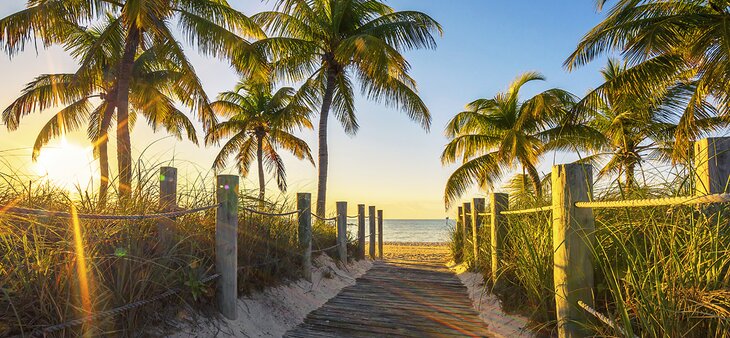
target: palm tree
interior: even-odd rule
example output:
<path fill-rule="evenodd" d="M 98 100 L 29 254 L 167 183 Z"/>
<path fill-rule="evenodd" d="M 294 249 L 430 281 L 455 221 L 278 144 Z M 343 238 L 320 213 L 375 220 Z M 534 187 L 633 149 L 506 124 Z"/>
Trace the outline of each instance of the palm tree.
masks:
<path fill-rule="evenodd" d="M 613 81 L 639 95 L 649 94 L 649 98 L 668 89 L 677 83 L 694 81 L 694 91 L 685 106 L 676 130 L 673 157 L 677 159 L 687 154 L 692 141 L 705 131 L 700 121 L 713 117 L 704 114 L 703 107 L 705 101 L 717 101 L 720 114 L 726 116 L 730 111 L 730 49 L 726 48 L 730 43 L 730 35 L 727 30 L 727 23 L 730 18 L 730 8 L 725 1 L 706 1 L 684 0 L 673 1 L 629 0 L 618 0 L 608 12 L 607 17 L 583 37 L 574 51 L 564 64 L 570 70 L 583 65 L 602 55 L 620 52 L 626 59 L 630 68 Z M 597 5 L 600 11 L 607 1 L 599 0 Z"/>
<path fill-rule="evenodd" d="M 475 183 L 484 188 L 490 187 L 510 168 L 518 163 L 529 177 L 538 201 L 542 196 L 541 179 L 537 169 L 538 159 L 547 151 L 559 149 L 570 149 L 576 144 L 589 145 L 602 136 L 597 132 L 586 126 L 573 123 L 574 118 L 570 112 L 575 101 L 575 97 L 567 91 L 553 88 L 542 92 L 524 101 L 520 101 L 519 94 L 522 86 L 530 82 L 546 80 L 541 74 L 534 72 L 527 72 L 522 74 L 511 83 L 507 92 L 499 93 L 493 98 L 477 100 L 467 105 L 466 111 L 459 113 L 447 124 L 446 134 L 451 140 L 446 146 L 441 158 L 443 164 L 450 164 L 462 160 L 461 166 L 455 170 L 448 180 L 445 189 L 445 202 L 447 207 L 471 185 Z"/>
<path fill-rule="evenodd" d="M 286 150 L 299 159 L 307 159 L 314 165 L 310 149 L 305 141 L 291 134 L 294 129 L 313 128 L 309 119 L 310 109 L 296 100 L 296 91 L 289 87 L 283 87 L 274 92 L 272 84 L 250 81 L 238 83 L 234 91 L 221 93 L 218 100 L 210 105 L 216 113 L 229 119 L 214 126 L 206 136 L 206 143 L 218 143 L 225 138 L 230 138 L 223 146 L 214 161 L 213 168 L 217 170 L 223 170 L 230 155 L 235 155 L 237 167 L 242 176 L 248 176 L 250 167 L 255 158 L 257 163 L 259 186 L 259 201 L 264 202 L 265 195 L 264 167 L 275 174 L 278 187 L 282 192 L 287 189 L 285 166 L 279 153 L 280 149 Z"/>
<path fill-rule="evenodd" d="M 695 91 L 693 84 L 681 83 L 673 86 L 652 97 L 645 95 L 638 95 L 622 86 L 620 82 L 621 77 L 627 70 L 627 65 L 617 60 L 609 59 L 608 64 L 601 72 L 605 82 L 597 89 L 590 92 L 575 106 L 586 118 L 588 125 L 601 132 L 606 137 L 601 152 L 587 157 L 584 161 L 595 162 L 608 158 L 599 173 L 599 178 L 608 175 L 617 175 L 624 178 L 623 191 L 628 195 L 635 187 L 635 168 L 648 159 L 661 162 L 666 161 L 671 157 L 672 145 L 681 115 L 681 107 L 685 107 Z M 725 123 L 717 117 L 710 117 L 695 120 L 702 130 L 711 131 L 722 127 Z M 704 101 L 697 109 L 704 116 L 715 116 L 715 108 Z"/>
<path fill-rule="evenodd" d="M 408 74 L 410 66 L 401 53 L 406 50 L 422 48 L 436 48 L 433 32 L 441 33 L 441 25 L 425 14 L 413 11 L 397 12 L 380 1 L 366 0 L 278 0 L 275 11 L 256 14 L 252 19 L 279 36 L 267 39 L 269 51 L 275 58 L 274 69 L 278 74 L 292 81 L 304 80 L 304 89 L 321 104 L 318 131 L 319 151 L 316 214 L 323 217 L 325 212 L 328 169 L 328 155 L 327 132 L 329 114 L 333 113 L 348 134 L 354 135 L 359 128 L 355 114 L 353 80 L 357 79 L 360 83 L 362 93 L 370 99 L 400 108 L 412 119 L 428 130 L 431 120 L 429 110 L 416 92 L 416 83 Z"/>
<path fill-rule="evenodd" d="M 88 125 L 87 134 L 99 159 L 100 169 L 100 203 L 104 204 L 107 194 L 109 176 L 108 151 L 108 133 L 114 116 L 117 76 L 115 67 L 121 55 L 123 31 L 113 24 L 114 18 L 110 18 L 89 29 L 77 26 L 69 35 L 65 47 L 76 58 L 85 58 L 90 51 L 98 52 L 93 59 L 93 66 L 88 66 L 86 72 L 73 74 L 43 74 L 27 84 L 20 96 L 3 111 L 2 119 L 9 130 L 18 129 L 22 116 L 59 105 L 63 106 L 45 125 L 38 134 L 33 149 L 32 159 L 36 160 L 42 149 L 52 138 L 77 130 L 84 124 Z M 197 137 L 193 123 L 174 104 L 174 98 L 189 99 L 196 96 L 186 92 L 187 87 L 181 87 L 185 82 L 179 80 L 187 77 L 180 68 L 161 54 L 166 48 L 159 46 L 152 46 L 136 57 L 130 86 L 131 98 L 130 120 L 135 121 L 140 113 L 154 129 L 161 127 L 181 139 L 184 132 L 191 141 L 197 144 Z M 98 44 L 102 47 L 97 49 L 91 47 Z M 117 34 L 116 40 L 110 37 Z"/>
<path fill-rule="evenodd" d="M 173 21 L 177 22 L 186 40 L 204 54 L 228 60 L 240 74 L 258 74 L 265 73 L 258 50 L 243 37 L 264 38 L 262 30 L 246 16 L 230 7 L 226 1 L 214 0 L 120 0 L 38 0 L 29 2 L 28 8 L 0 20 L 0 41 L 11 56 L 24 49 L 27 43 L 40 39 L 46 45 L 66 42 L 68 38 L 68 27 L 93 22 L 107 12 L 114 13 L 115 20 L 111 23 L 123 31 L 123 52 L 117 65 L 117 77 L 114 100 L 117 112 L 117 141 L 120 194 L 127 197 L 131 192 L 131 143 L 128 124 L 131 120 L 129 114 L 131 81 L 136 56 L 150 44 L 165 46 L 164 54 L 181 69 L 184 74 L 193 75 L 180 80 L 187 93 L 195 93 L 196 102 L 191 98 L 183 99 L 184 104 L 194 106 L 199 118 L 206 129 L 215 123 L 215 116 L 206 104 L 208 100 L 183 49 L 170 28 Z M 82 61 L 79 73 L 86 72 L 102 44 L 96 44 Z M 115 35 L 102 35 L 99 40 L 116 39 Z"/>

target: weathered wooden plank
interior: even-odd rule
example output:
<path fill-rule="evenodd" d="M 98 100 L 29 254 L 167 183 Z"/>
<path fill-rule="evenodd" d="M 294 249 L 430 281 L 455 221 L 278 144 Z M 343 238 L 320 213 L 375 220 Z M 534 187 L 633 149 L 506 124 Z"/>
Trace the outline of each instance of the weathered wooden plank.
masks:
<path fill-rule="evenodd" d="M 370 337 L 374 336 L 401 337 L 417 337 L 490 336 L 488 329 L 471 305 L 466 289 L 451 272 L 441 265 L 410 262 L 375 262 L 373 268 L 357 280 L 355 285 L 347 287 L 319 309 L 309 314 L 301 325 L 285 334 L 285 337 Z"/>

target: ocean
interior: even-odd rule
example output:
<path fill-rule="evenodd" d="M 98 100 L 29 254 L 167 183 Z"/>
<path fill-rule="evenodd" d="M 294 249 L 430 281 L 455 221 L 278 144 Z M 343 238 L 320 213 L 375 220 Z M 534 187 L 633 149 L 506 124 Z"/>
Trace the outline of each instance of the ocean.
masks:
<path fill-rule="evenodd" d="M 384 219 L 383 224 L 383 238 L 384 242 L 448 242 L 449 229 L 455 227 L 455 220 L 439 219 L 418 220 L 414 219 Z M 348 231 L 353 238 L 357 238 L 357 219 L 348 219 Z M 366 236 L 369 232 L 369 224 L 366 217 Z"/>

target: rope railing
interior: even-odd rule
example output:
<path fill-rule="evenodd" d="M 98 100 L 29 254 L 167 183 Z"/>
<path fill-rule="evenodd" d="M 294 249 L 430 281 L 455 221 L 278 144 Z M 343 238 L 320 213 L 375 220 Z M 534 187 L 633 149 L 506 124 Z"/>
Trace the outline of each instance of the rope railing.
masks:
<path fill-rule="evenodd" d="M 548 211 L 552 211 L 552 206 L 544 206 L 543 207 L 531 208 L 531 209 L 513 210 L 503 211 L 499 214 L 504 215 L 510 215 L 525 214 L 541 212 Z"/>
<path fill-rule="evenodd" d="M 613 208 L 636 207 L 659 206 L 689 205 L 702 204 L 706 204 L 725 203 L 730 202 L 730 194 L 712 194 L 714 195 L 694 196 L 672 197 L 663 198 L 643 199 L 616 201 L 602 201 L 580 202 L 576 202 L 575 205 L 578 208 Z"/>
<path fill-rule="evenodd" d="M 608 326 L 617 331 L 624 337 L 629 336 L 626 332 L 612 320 L 606 316 L 594 309 L 589 306 L 582 301 L 578 300 L 578 305 L 587 312 L 595 317 Z M 632 337 L 638 338 L 638 337 L 632 334 Z"/>
<path fill-rule="evenodd" d="M 316 253 L 323 252 L 336 248 L 340 245 L 338 244 L 336 244 L 330 247 L 324 248 L 325 249 L 312 250 L 312 253 Z"/>
<path fill-rule="evenodd" d="M 124 305 L 113 309 L 63 323 L 50 326 L 38 331 L 31 333 L 31 337 L 40 337 L 65 329 L 80 325 L 93 320 L 117 315 L 130 310 L 134 309 L 159 301 L 177 294 L 184 290 L 176 287 L 154 297 L 139 301 Z M 238 267 L 239 272 L 244 269 L 260 267 L 280 262 L 280 259 L 276 259 L 266 262 Z M 213 281 L 221 276 L 217 273 L 200 280 L 200 282 L 204 284 Z"/>
<path fill-rule="evenodd" d="M 101 318 L 104 318 L 117 315 L 124 312 L 150 304 L 180 293 L 183 290 L 179 288 L 174 288 L 151 298 L 131 303 L 106 311 L 101 312 L 81 318 L 76 319 L 59 324 L 53 325 L 31 333 L 30 337 L 42 337 L 55 332 L 69 328 L 81 325 L 87 322 Z M 207 283 L 220 277 L 220 275 L 216 273 L 201 280 L 201 283 Z"/>
<path fill-rule="evenodd" d="M 328 218 L 324 218 L 319 216 L 314 213 L 311 213 L 316 219 L 327 222 L 331 221 L 335 221 L 337 219 L 336 217 Z"/>
<path fill-rule="evenodd" d="M 221 204 L 216 204 L 208 206 L 185 210 L 161 213 L 133 215 L 111 215 L 89 214 L 76 214 L 76 217 L 80 219 L 103 220 L 141 220 L 167 218 L 173 218 L 195 213 L 211 209 L 218 207 Z M 70 212 L 52 211 L 39 209 L 25 208 L 8 206 L 4 206 L 0 208 L 0 213 L 8 213 L 18 215 L 24 215 L 48 217 L 69 218 L 74 217 Z"/>
<path fill-rule="evenodd" d="M 269 213 L 248 208 L 244 207 L 241 207 L 242 210 L 250 212 L 256 214 L 266 216 L 274 217 L 278 217 L 289 216 L 297 214 L 301 211 L 300 210 L 296 210 L 288 212 L 278 213 Z"/>
<path fill-rule="evenodd" d="M 489 212 L 484 212 L 482 213 L 477 213 L 478 216 L 490 216 L 493 214 Z"/>

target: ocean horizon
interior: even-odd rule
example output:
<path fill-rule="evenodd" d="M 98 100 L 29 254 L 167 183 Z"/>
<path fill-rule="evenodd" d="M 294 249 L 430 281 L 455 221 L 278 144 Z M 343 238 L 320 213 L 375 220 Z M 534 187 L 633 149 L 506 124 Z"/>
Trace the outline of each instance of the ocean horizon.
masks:
<path fill-rule="evenodd" d="M 455 226 L 455 220 L 443 218 L 445 219 L 383 219 L 383 242 L 390 242 L 406 243 L 410 242 L 439 243 L 447 242 L 449 238 L 449 230 Z M 352 237 L 357 238 L 357 219 L 348 219 L 348 231 Z M 366 234 L 368 231 L 368 223 L 366 218 Z"/>

